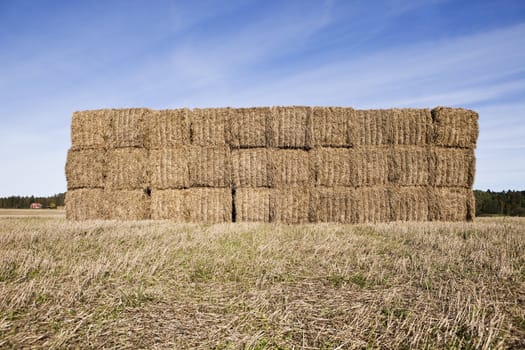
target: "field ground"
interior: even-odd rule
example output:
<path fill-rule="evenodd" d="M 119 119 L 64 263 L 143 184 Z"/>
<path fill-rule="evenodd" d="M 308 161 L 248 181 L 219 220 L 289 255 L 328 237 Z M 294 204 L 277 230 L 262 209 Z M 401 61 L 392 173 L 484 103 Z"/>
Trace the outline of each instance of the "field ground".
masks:
<path fill-rule="evenodd" d="M 295 226 L 262 224 L 183 225 L 164 222 L 102 222 L 68 223 L 62 218 L 22 217 L 0 219 L 0 348 L 66 348 L 75 347 L 247 349 L 378 348 L 525 348 L 525 218 L 481 218 L 472 223 L 399 223 L 349 226 L 328 224 Z"/>
<path fill-rule="evenodd" d="M 0 209 L 0 218 L 7 217 L 48 217 L 65 218 L 65 209 Z"/>

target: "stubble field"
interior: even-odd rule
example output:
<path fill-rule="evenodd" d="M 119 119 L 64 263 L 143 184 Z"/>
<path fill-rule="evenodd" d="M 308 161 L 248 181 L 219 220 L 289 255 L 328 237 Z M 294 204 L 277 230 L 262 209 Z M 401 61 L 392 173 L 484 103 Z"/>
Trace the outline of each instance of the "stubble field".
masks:
<path fill-rule="evenodd" d="M 165 222 L 93 222 L 71 223 L 59 217 L 2 217 L 0 221 L 0 348 L 68 348 L 72 347 L 121 348 L 309 349 L 326 348 L 525 348 L 525 220 L 509 218 L 479 218 L 473 223 L 399 223 L 344 226 L 328 224 L 293 226 L 265 224 L 182 225 Z"/>

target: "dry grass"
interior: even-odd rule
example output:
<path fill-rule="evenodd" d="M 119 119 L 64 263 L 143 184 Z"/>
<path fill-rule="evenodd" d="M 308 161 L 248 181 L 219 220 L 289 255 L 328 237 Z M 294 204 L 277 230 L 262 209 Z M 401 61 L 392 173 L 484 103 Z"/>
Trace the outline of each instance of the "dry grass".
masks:
<path fill-rule="evenodd" d="M 525 220 L 519 218 L 478 219 L 473 223 L 399 223 L 349 226 L 328 224 L 296 226 L 257 224 L 184 225 L 165 222 L 92 222 L 69 223 L 62 219 L 40 218 L 1 218 L 0 223 L 0 348 L 67 348 L 76 347 L 245 349 L 352 348 L 519 348 L 525 345 Z"/>

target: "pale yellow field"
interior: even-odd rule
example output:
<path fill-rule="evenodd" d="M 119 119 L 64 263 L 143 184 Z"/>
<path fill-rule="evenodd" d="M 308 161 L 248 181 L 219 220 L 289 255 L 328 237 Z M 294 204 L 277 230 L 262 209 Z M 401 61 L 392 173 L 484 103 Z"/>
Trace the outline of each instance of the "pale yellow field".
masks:
<path fill-rule="evenodd" d="M 0 218 L 3 217 L 48 217 L 65 218 L 65 209 L 0 209 Z"/>
<path fill-rule="evenodd" d="M 347 226 L 326 224 L 322 225 L 285 226 L 268 224 L 183 225 L 166 222 L 101 222 L 70 223 L 61 218 L 22 217 L 0 219 L 0 348 L 163 348 L 244 349 L 421 348 L 525 348 L 525 220 L 508 218 L 478 219 L 473 223 L 401 223 Z"/>

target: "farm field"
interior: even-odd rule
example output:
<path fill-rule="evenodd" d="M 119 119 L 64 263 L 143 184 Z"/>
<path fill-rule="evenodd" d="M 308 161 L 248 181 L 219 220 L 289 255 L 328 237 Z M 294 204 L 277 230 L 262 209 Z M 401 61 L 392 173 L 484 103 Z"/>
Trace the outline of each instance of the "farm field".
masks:
<path fill-rule="evenodd" d="M 65 348 L 76 347 L 245 349 L 420 348 L 525 348 L 525 218 L 478 218 L 472 223 L 400 223 L 357 225 L 324 224 L 293 226 L 266 224 L 183 225 L 162 221 L 108 222 L 98 221 L 71 223 L 59 217 L 0 217 L 0 348 Z"/>
<path fill-rule="evenodd" d="M 0 218 L 7 217 L 48 217 L 65 218 L 65 209 L 0 209 Z"/>

